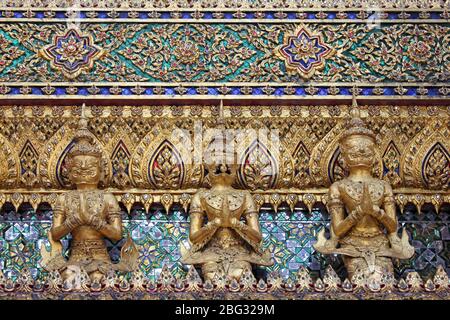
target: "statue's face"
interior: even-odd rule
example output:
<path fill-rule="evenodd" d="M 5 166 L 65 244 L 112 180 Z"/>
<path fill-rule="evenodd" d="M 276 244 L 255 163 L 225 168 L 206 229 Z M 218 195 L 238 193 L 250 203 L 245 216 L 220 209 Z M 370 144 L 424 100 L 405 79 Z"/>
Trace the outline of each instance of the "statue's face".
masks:
<path fill-rule="evenodd" d="M 100 165 L 100 160 L 98 157 L 87 155 L 77 155 L 72 158 L 70 162 L 69 173 L 70 180 L 76 185 L 96 185 L 99 183 L 101 174 Z"/>
<path fill-rule="evenodd" d="M 342 146 L 342 155 L 345 162 L 349 169 L 357 167 L 368 168 L 372 168 L 374 162 L 375 156 L 375 146 L 374 142 L 370 137 L 355 135 L 356 136 L 351 136 L 346 139 Z"/>

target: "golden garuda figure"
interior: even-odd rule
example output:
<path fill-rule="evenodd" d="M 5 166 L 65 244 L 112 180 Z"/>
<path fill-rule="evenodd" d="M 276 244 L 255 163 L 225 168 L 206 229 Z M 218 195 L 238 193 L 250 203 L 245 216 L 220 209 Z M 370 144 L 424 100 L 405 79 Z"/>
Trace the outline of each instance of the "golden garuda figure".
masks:
<path fill-rule="evenodd" d="M 212 281 L 218 274 L 239 280 L 244 272 L 252 272 L 252 264 L 256 265 L 271 266 L 273 262 L 269 251 L 262 252 L 262 234 L 260 229 L 258 212 L 250 192 L 236 189 L 232 186 L 236 178 L 237 165 L 235 160 L 227 162 L 227 155 L 220 160 L 208 164 L 208 177 L 211 185 L 211 189 L 201 189 L 194 195 L 190 205 L 190 231 L 189 238 L 191 245 L 189 251 L 181 244 L 181 262 L 185 264 L 200 265 L 204 279 Z"/>
<path fill-rule="evenodd" d="M 404 228 L 401 240 L 397 234 L 398 228 L 394 196 L 391 186 L 386 182 L 372 176 L 372 172 L 376 159 L 375 155 L 376 139 L 375 134 L 366 127 L 360 116 L 355 96 L 353 98 L 353 106 L 351 112 L 351 119 L 339 142 L 344 163 L 350 174 L 345 178 L 332 184 L 329 190 L 327 204 L 331 219 L 331 238 L 326 240 L 323 228 L 318 235 L 318 241 L 313 247 L 318 251 L 324 254 L 341 254 L 350 280 L 356 274 L 362 273 L 367 276 L 380 276 L 384 273 L 393 273 L 393 267 L 391 258 L 408 259 L 414 255 L 414 249 L 409 243 L 408 236 Z"/>
<path fill-rule="evenodd" d="M 119 241 L 122 237 L 122 224 L 121 211 L 117 201 L 113 194 L 100 190 L 98 186 L 102 175 L 102 153 L 100 148 L 95 144 L 93 135 L 89 132 L 83 109 L 83 114 L 79 123 L 79 127 L 75 135 L 73 147 L 69 151 L 66 157 L 66 163 L 70 181 L 77 188 L 59 196 L 53 209 L 53 223 L 48 235 L 48 239 L 51 245 L 51 252 L 47 251 L 44 244 L 41 248 L 42 259 L 40 264 L 48 271 L 59 270 L 64 281 L 75 281 L 76 274 L 83 270 L 88 274 L 91 280 L 101 282 L 105 275 L 111 270 L 132 271 L 137 267 L 138 252 L 131 238 L 127 240 L 121 251 L 121 261 L 117 264 L 113 264 L 108 253 L 104 238 L 114 241 Z M 71 239 L 68 262 L 64 259 L 60 240 L 71 233 Z"/>

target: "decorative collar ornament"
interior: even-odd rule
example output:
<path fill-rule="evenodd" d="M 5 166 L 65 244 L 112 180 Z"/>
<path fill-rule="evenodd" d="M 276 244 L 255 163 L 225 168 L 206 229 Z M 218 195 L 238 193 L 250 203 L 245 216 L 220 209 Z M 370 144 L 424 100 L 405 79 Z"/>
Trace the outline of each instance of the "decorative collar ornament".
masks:
<path fill-rule="evenodd" d="M 93 39 L 91 35 L 85 35 L 79 31 L 74 29 L 69 29 L 65 35 L 55 35 L 51 44 L 40 50 L 40 54 L 46 59 L 49 60 L 52 68 L 62 71 L 65 76 L 70 79 L 74 79 L 83 71 L 88 71 L 93 67 L 95 60 L 99 59 L 104 54 L 104 50 L 93 44 Z"/>
<path fill-rule="evenodd" d="M 298 73 L 303 77 L 307 79 L 311 78 L 315 73 L 315 72 L 324 68 L 325 64 L 325 59 L 334 54 L 334 50 L 326 44 L 323 41 L 322 35 L 313 33 L 306 26 L 300 26 L 293 35 L 291 34 L 286 34 L 284 38 L 283 45 L 277 49 L 277 53 L 284 61 L 288 72 Z"/>

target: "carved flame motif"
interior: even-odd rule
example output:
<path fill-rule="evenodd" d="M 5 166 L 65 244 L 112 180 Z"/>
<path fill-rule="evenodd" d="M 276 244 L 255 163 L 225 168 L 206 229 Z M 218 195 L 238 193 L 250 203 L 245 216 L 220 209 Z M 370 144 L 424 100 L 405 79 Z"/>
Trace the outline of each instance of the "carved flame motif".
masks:
<path fill-rule="evenodd" d="M 21 172 L 21 181 L 24 186 L 28 187 L 32 187 L 38 182 L 37 173 L 37 164 L 39 156 L 29 140 L 28 139 L 19 156 L 20 160 Z"/>
<path fill-rule="evenodd" d="M 158 148 L 150 160 L 149 175 L 150 180 L 156 188 L 165 189 L 176 189 L 181 187 L 184 177 L 184 165 L 180 154 L 174 146 L 168 141 L 164 140 Z"/>
<path fill-rule="evenodd" d="M 401 179 L 399 175 L 400 169 L 400 153 L 392 140 L 386 149 L 382 159 L 384 169 L 383 180 L 389 182 L 392 186 L 396 187 L 401 183 Z"/>
<path fill-rule="evenodd" d="M 272 188 L 275 183 L 277 175 L 277 168 L 275 159 L 272 156 L 267 148 L 260 141 L 256 141 L 246 150 L 239 172 L 239 177 L 243 185 L 246 186 L 252 190 L 259 189 L 265 189 Z"/>
<path fill-rule="evenodd" d="M 450 182 L 450 157 L 447 151 L 440 143 L 436 143 L 430 150 L 425 158 L 422 172 L 423 178 L 428 187 L 432 189 L 448 189 Z"/>
<path fill-rule="evenodd" d="M 301 141 L 296 148 L 293 157 L 295 162 L 294 165 L 295 173 L 294 182 L 295 186 L 301 187 L 305 187 L 310 184 L 311 180 L 309 173 L 309 165 L 310 155 L 304 144 Z"/>
<path fill-rule="evenodd" d="M 127 149 L 123 142 L 124 141 L 119 141 L 113 153 L 112 160 L 113 176 L 112 185 L 119 187 L 126 187 L 131 185 L 131 182 L 129 174 L 130 154 Z"/>

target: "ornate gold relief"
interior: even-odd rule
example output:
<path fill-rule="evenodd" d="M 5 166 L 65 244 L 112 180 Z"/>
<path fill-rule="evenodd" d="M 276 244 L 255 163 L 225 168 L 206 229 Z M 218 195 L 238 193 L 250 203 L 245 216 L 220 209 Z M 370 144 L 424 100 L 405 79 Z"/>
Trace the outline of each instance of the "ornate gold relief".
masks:
<path fill-rule="evenodd" d="M 19 178 L 20 161 L 11 145 L 1 134 L 0 137 L 0 186 L 8 187 L 10 188 L 16 186 Z"/>
<path fill-rule="evenodd" d="M 336 181 L 341 180 L 347 176 L 348 174 L 348 170 L 345 165 L 342 156 L 340 149 L 341 148 L 337 148 L 331 157 L 328 169 L 328 178 L 331 183 L 335 182 Z"/>
<path fill-rule="evenodd" d="M 430 150 L 426 156 L 423 162 L 422 177 L 424 181 L 430 189 L 441 189 L 448 190 L 449 186 L 450 176 L 450 157 L 448 152 L 444 146 L 440 143 L 436 143 Z"/>
<path fill-rule="evenodd" d="M 450 137 L 450 130 L 444 121 L 435 120 L 429 122 L 424 129 L 420 131 L 410 143 L 406 149 L 403 160 L 405 164 L 404 167 L 405 182 L 407 186 L 415 186 L 419 180 L 429 189 L 448 190 L 449 186 L 449 163 Z"/>
<path fill-rule="evenodd" d="M 38 182 L 38 174 L 37 170 L 38 158 L 39 157 L 36 151 L 33 146 L 28 139 L 22 150 L 19 156 L 20 160 L 21 170 L 21 177 L 20 179 L 22 184 L 26 187 L 34 187 Z"/>
<path fill-rule="evenodd" d="M 258 128 L 262 128 L 264 133 L 257 133 L 248 129 L 240 136 L 236 137 L 238 157 L 239 161 L 238 176 L 239 184 L 245 188 L 252 190 L 263 190 L 282 187 L 292 184 L 294 171 L 292 158 L 288 150 L 283 144 L 279 137 L 275 137 L 268 134 L 263 134 L 269 131 L 260 124 Z"/>
<path fill-rule="evenodd" d="M 398 187 L 401 183 L 401 179 L 399 175 L 401 171 L 400 166 L 400 153 L 393 141 L 390 141 L 383 155 L 382 159 L 385 173 L 383 175 L 383 180 L 387 181 L 394 187 Z"/>
<path fill-rule="evenodd" d="M 309 168 L 310 155 L 305 145 L 301 141 L 297 146 L 294 152 L 292 157 L 294 161 L 294 177 L 293 182 L 296 187 L 302 188 L 309 187 L 311 183 Z"/>
<path fill-rule="evenodd" d="M 335 180 L 345 176 L 345 166 L 340 160 L 340 152 L 337 143 L 348 115 L 346 106 L 334 106 L 339 110 L 339 116 L 330 114 L 328 108 L 317 106 L 279 106 L 277 116 L 271 114 L 272 106 L 255 107 L 240 106 L 240 117 L 234 116 L 232 112 L 236 107 L 224 106 L 224 128 L 238 133 L 236 141 L 240 164 L 238 176 L 240 186 L 253 190 L 300 189 L 328 187 Z M 173 106 L 158 106 L 161 115 L 155 115 L 155 107 L 141 106 L 137 117 L 135 107 L 124 106 L 119 109 L 108 106 L 86 108 L 86 112 L 89 117 L 89 130 L 104 153 L 106 173 L 104 186 L 126 191 L 131 188 L 139 188 L 159 190 L 185 190 L 202 186 L 204 171 L 203 166 L 194 158 L 197 153 L 194 141 L 194 122 L 188 116 L 191 106 L 177 106 L 177 115 L 172 114 Z M 390 106 L 378 106 L 379 113 L 370 116 L 369 110 L 373 106 L 361 106 L 362 116 L 377 135 L 377 163 L 375 175 L 392 184 L 394 188 L 418 188 L 444 191 L 446 187 L 446 165 L 450 148 L 448 142 L 447 108 L 437 106 L 435 114 L 429 115 L 418 106 L 419 115 L 411 115 L 406 107 L 396 107 L 394 117 Z M 7 107 L 3 111 L 0 129 L 3 152 L 0 156 L 11 171 L 9 183 L 16 188 L 25 187 L 32 189 L 51 188 L 56 190 L 70 186 L 65 171 L 65 154 L 70 150 L 76 122 L 80 115 L 78 106 L 58 108 L 42 106 L 38 117 L 34 107 L 22 106 Z M 196 106 L 200 113 L 196 117 L 203 129 L 200 133 L 203 149 L 208 143 L 207 131 L 216 128 L 215 114 L 210 106 Z M 38 157 L 37 168 L 32 162 Z"/>
<path fill-rule="evenodd" d="M 343 130 L 344 127 L 342 123 L 339 123 L 326 134 L 323 138 L 313 149 L 311 153 L 310 167 L 311 171 L 311 176 L 313 180 L 315 185 L 319 186 L 326 186 L 330 184 L 331 178 L 329 174 L 329 165 L 331 162 L 331 160 L 338 150 L 337 143 L 339 139 L 339 135 Z"/>
<path fill-rule="evenodd" d="M 112 154 L 111 160 L 113 176 L 112 179 L 112 184 L 114 187 L 123 188 L 131 186 L 131 180 L 129 172 L 130 170 L 130 166 L 131 156 L 126 146 L 122 140 L 120 140 L 114 150 Z"/>
<path fill-rule="evenodd" d="M 181 156 L 178 151 L 168 140 L 164 140 L 158 147 L 150 159 L 148 171 L 149 179 L 152 183 L 154 188 L 159 189 L 174 189 L 181 188 L 184 178 L 185 168 Z"/>
<path fill-rule="evenodd" d="M 261 189 L 270 189 L 274 187 L 278 176 L 278 163 L 264 144 L 258 140 L 255 140 L 246 150 L 240 161 L 241 164 L 239 172 L 239 179 L 244 186 L 252 190 Z"/>
<path fill-rule="evenodd" d="M 184 188 L 193 185 L 199 185 L 203 179 L 203 166 L 194 162 L 192 142 L 180 131 L 178 136 L 173 135 L 173 131 L 156 128 L 145 136 L 137 147 L 131 159 L 131 173 L 133 182 L 135 186 L 147 188 L 169 190 Z"/>

